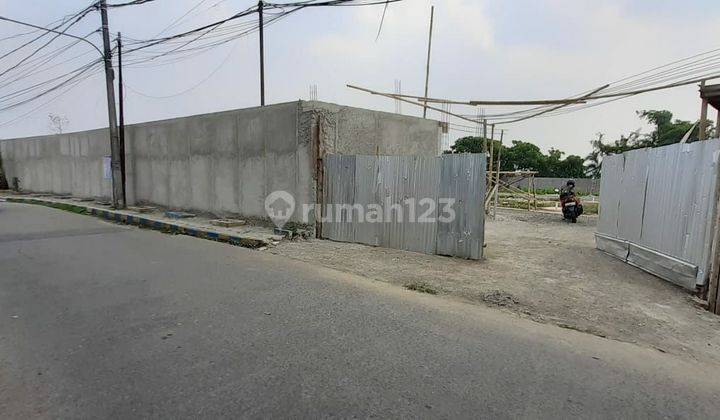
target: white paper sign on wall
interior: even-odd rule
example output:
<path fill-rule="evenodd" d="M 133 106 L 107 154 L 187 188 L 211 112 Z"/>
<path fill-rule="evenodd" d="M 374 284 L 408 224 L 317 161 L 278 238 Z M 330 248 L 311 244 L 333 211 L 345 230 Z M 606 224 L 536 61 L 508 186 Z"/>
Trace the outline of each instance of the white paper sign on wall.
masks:
<path fill-rule="evenodd" d="M 111 161 L 111 156 L 104 156 L 103 159 L 103 175 L 104 179 L 109 180 L 112 178 Z"/>

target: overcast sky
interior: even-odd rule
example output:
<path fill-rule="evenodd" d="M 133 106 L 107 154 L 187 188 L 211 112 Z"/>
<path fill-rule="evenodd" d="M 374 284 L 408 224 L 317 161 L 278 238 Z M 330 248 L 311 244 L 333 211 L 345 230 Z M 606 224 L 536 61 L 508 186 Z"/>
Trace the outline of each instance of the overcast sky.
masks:
<path fill-rule="evenodd" d="M 406 0 L 389 6 L 381 34 L 376 42 L 382 7 L 339 7 L 302 10 L 266 29 L 266 95 L 268 104 L 309 98 L 309 85 L 317 84 L 319 100 L 394 112 L 394 101 L 345 88 L 347 82 L 392 93 L 396 78 L 402 81 L 403 93 L 422 95 L 430 5 L 435 4 L 435 25 L 429 96 L 461 100 L 559 98 L 569 96 L 677 59 L 720 47 L 720 1 L 619 1 L 559 1 Z M 253 34 L 189 60 L 169 66 L 128 69 L 124 76 L 127 85 L 126 122 L 131 123 L 259 105 L 257 35 Z M 536 119 L 508 126 L 506 140 L 529 140 L 546 150 L 552 146 L 574 154 L 587 155 L 590 140 L 599 131 L 611 138 L 643 126 L 634 111 L 645 109 L 670 109 L 680 119 L 697 120 L 700 107 L 696 85 L 641 96 L 561 116 Z M 104 79 L 100 73 L 48 104 L 28 114 L 46 99 L 0 114 L 0 138 L 13 138 L 49 133 L 48 113 L 66 115 L 70 132 L 107 126 Z M 110 31 L 137 39 L 151 38 L 202 0 L 156 0 L 149 4 L 110 10 Z M 0 15 L 44 25 L 87 5 L 90 0 L 0 0 Z M 231 15 L 256 3 L 248 0 L 207 0 L 169 33 L 190 29 Z M 92 47 L 77 45 L 67 56 L 89 53 L 57 69 L 66 71 L 94 59 Z M 99 13 L 91 13 L 72 32 L 81 36 L 99 27 Z M 26 30 L 8 23 L 0 22 L 0 38 Z M 0 41 L 0 55 L 19 44 L 14 40 Z M 404 103 L 402 113 L 421 116 L 421 109 Z M 149 98 L 139 95 L 166 97 L 182 92 L 204 80 L 194 89 L 168 99 Z M 453 106 L 452 111 L 474 115 L 477 111 Z M 13 64 L 12 56 L 0 61 L 0 70 Z M 0 89 L 2 95 L 13 90 L 13 85 Z M 39 75 L 35 82 L 44 81 L 49 73 Z M 453 131 L 452 140 L 465 134 Z M 100 44 L 99 35 L 90 39 Z M 27 114 L 13 123 L 2 124 Z"/>

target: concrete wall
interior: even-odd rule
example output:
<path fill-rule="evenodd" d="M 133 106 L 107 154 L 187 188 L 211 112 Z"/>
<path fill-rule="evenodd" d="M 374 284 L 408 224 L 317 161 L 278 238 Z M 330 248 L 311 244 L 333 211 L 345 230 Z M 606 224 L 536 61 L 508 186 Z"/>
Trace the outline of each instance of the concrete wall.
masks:
<path fill-rule="evenodd" d="M 415 155 L 434 156 L 438 154 L 440 131 L 436 121 L 318 102 L 297 101 L 287 103 L 130 125 L 126 127 L 126 193 L 129 204 L 152 203 L 170 208 L 207 212 L 215 214 L 265 218 L 264 199 L 271 191 L 284 190 L 293 194 L 299 203 L 315 203 L 316 191 L 315 169 L 319 143 L 326 153 L 358 154 Z M 103 178 L 103 157 L 109 154 L 108 130 L 102 129 L 84 132 L 0 141 L 3 162 L 9 179 L 20 177 L 22 188 L 28 191 L 63 193 L 89 197 L 106 197 L 111 194 L 110 181 Z M 297 208 L 295 221 L 299 221 L 301 208 Z"/>
<path fill-rule="evenodd" d="M 436 156 L 440 154 L 440 126 L 438 121 L 383 112 L 313 101 L 302 101 L 302 113 L 307 117 L 311 116 L 320 120 L 322 125 L 322 141 L 325 152 L 329 154 L 390 155 L 403 155 Z"/>
<path fill-rule="evenodd" d="M 188 209 L 210 212 L 220 215 L 236 214 L 248 217 L 265 218 L 264 200 L 269 193 L 276 190 L 288 191 L 301 201 L 312 197 L 310 175 L 312 168 L 310 143 L 300 141 L 297 134 L 298 102 L 289 103 L 174 119 L 130 126 L 126 131 L 126 147 L 130 156 L 127 165 L 128 201 L 154 203 L 174 209 Z"/>
<path fill-rule="evenodd" d="M 33 137 L 0 141 L 0 154 L 7 179 L 11 183 L 14 176 L 20 178 L 20 188 L 30 191 L 69 194 L 81 197 L 109 197 L 111 193 L 111 181 L 104 178 L 103 157 L 110 154 L 109 141 L 109 133 L 107 129 L 99 129 L 84 132 Z"/>

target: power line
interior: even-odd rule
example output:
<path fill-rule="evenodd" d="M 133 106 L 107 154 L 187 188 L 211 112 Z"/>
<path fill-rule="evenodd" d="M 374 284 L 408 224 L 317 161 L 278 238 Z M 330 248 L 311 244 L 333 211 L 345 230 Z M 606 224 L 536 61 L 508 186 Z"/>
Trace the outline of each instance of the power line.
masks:
<path fill-rule="evenodd" d="M 200 2 L 199 2 L 185 13 L 172 22 L 158 33 L 155 37 L 157 38 L 159 36 L 169 29 L 175 26 L 180 22 L 187 16 L 196 9 L 206 2 L 208 0 L 200 0 Z"/>
<path fill-rule="evenodd" d="M 257 6 L 254 6 L 225 19 L 214 22 L 194 29 L 170 36 L 161 38 L 144 41 L 140 42 L 144 45 L 130 49 L 125 53 L 131 53 L 172 40 L 192 35 L 205 31 L 214 29 L 225 23 L 257 12 Z"/>
<path fill-rule="evenodd" d="M 65 86 L 74 80 L 76 80 L 93 68 L 98 69 L 97 65 L 102 61 L 99 60 L 89 64 L 73 72 L 70 72 L 71 76 L 65 80 L 33 96 L 0 108 L 0 111 L 4 111 L 15 108 L 40 98 Z M 86 75 L 85 78 L 89 77 L 91 75 Z M 67 74 L 63 76 L 69 75 Z"/>
<path fill-rule="evenodd" d="M 75 41 L 43 56 L 28 61 L 24 64 L 31 67 L 31 68 L 16 76 L 0 84 L 0 89 L 9 85 L 38 74 L 43 73 L 54 68 L 83 56 L 86 55 L 92 51 L 87 51 L 46 67 L 42 67 L 49 63 L 79 43 L 81 41 Z"/>
<path fill-rule="evenodd" d="M 0 16 L 0 20 L 7 21 L 18 24 L 42 29 L 48 32 L 45 33 L 55 33 L 55 36 L 14 65 L 5 70 L 0 73 L 0 77 L 17 68 L 51 43 L 60 36 L 66 36 L 80 40 L 81 40 L 91 45 L 102 55 L 101 51 L 96 46 L 86 39 L 67 33 L 67 31 L 89 13 L 89 9 L 76 17 L 64 30 L 60 31 L 53 29 L 44 28 L 31 24 Z M 3 58 L 10 54 L 10 52 L 2 57 Z M 46 34 L 44 34 L 37 38 L 38 39 Z M 61 25 L 55 28 L 59 28 Z"/>
<path fill-rule="evenodd" d="M 48 34 L 48 33 L 53 32 L 57 33 L 57 29 L 61 28 L 68 21 L 63 20 L 60 24 L 51 28 L 46 28 L 35 25 L 7 18 L 1 17 L 4 21 L 5 20 L 18 24 L 35 28 L 44 32 L 31 40 L 26 42 L 6 53 L 0 56 L 0 60 L 1 60 L 9 56 L 31 44 Z M 73 18 L 80 16 L 84 17 L 91 9 L 86 9 L 76 14 Z"/>
<path fill-rule="evenodd" d="M 606 103 L 643 93 L 687 85 L 714 78 L 720 77 L 720 49 L 714 49 L 685 58 L 630 76 L 625 77 L 610 84 L 609 88 L 600 93 L 586 97 L 583 101 L 572 100 L 548 101 L 453 101 L 445 99 L 429 98 L 417 96 L 403 95 L 403 97 L 415 99 L 422 103 L 427 102 L 462 104 L 467 105 L 509 105 L 530 104 L 534 103 L 543 105 L 509 112 L 490 114 L 486 116 L 487 120 L 510 122 L 520 119 L 524 120 L 529 116 L 548 116 L 559 115 L 599 105 L 599 103 L 588 104 L 584 107 L 583 102 L 589 102 L 601 99 L 615 99 L 610 101 L 601 101 Z M 562 109 L 553 109 L 553 102 L 562 103 L 563 101 L 572 102 Z M 573 97 L 575 98 L 589 94 L 584 92 Z M 475 117 L 467 116 L 471 120 Z"/>
<path fill-rule="evenodd" d="M 282 17 L 288 14 L 309 7 L 329 7 L 352 6 L 384 5 L 390 3 L 398 2 L 403 0 L 373 0 L 369 1 L 355 0 L 327 0 L 312 2 L 308 1 L 302 2 L 278 4 L 276 3 L 263 3 L 263 9 L 270 9 L 274 8 L 281 9 L 288 8 L 292 10 L 281 12 Z M 203 26 L 167 37 L 141 41 L 142 45 L 127 52 L 133 52 L 173 40 L 193 35 L 210 29 L 214 29 L 230 21 L 238 19 L 259 12 L 259 6 L 253 6 L 235 14 L 225 19 L 219 20 Z"/>
<path fill-rule="evenodd" d="M 234 45 L 230 50 L 227 55 L 217 67 L 213 70 L 204 78 L 194 85 L 184 90 L 174 94 L 162 96 L 155 96 L 146 94 L 139 91 L 124 83 L 123 84 L 126 88 L 139 95 L 147 98 L 156 99 L 167 99 L 177 97 L 189 92 L 195 89 L 200 86 L 208 80 L 213 76 L 228 62 L 232 55 L 235 49 L 236 45 Z"/>
<path fill-rule="evenodd" d="M 37 89 L 38 88 L 63 78 L 67 76 L 83 70 L 89 66 L 95 64 L 100 60 L 96 60 L 95 62 L 89 63 L 66 73 L 59 76 L 40 82 L 30 86 L 11 93 L 0 96 L 0 100 L 1 99 L 7 100 L 9 98 L 13 98 L 27 93 Z"/>
<path fill-rule="evenodd" d="M 179 48 L 169 51 L 149 51 L 152 54 L 147 57 L 136 58 L 131 61 L 130 67 L 156 67 L 164 65 L 176 63 L 203 53 L 212 48 L 228 43 L 257 31 L 258 25 L 253 22 L 246 22 L 242 25 L 247 29 L 241 30 L 234 30 L 231 32 L 221 34 L 216 32 L 222 31 L 222 28 L 214 31 L 215 35 L 209 34 L 204 36 L 202 40 L 209 41 L 192 47 L 187 48 L 186 42 L 182 41 L 185 48 Z M 153 66 L 138 66 L 141 64 L 156 60 L 160 57 L 181 56 L 180 58 L 173 58 Z M 286 17 L 288 15 L 282 15 L 273 18 L 264 26 L 269 26 Z M 144 53 L 148 51 L 142 50 L 140 53 Z"/>
<path fill-rule="evenodd" d="M 130 1 L 125 3 L 113 4 L 107 4 L 108 9 L 109 8 L 116 8 L 130 6 L 139 5 L 147 3 L 154 1 L 155 0 L 133 0 L 135 1 Z"/>
<path fill-rule="evenodd" d="M 124 52 L 124 56 L 129 56 L 128 67 L 148 67 L 147 63 L 158 60 L 158 65 L 165 65 L 181 61 L 257 31 L 260 25 L 254 22 L 242 22 L 226 27 L 227 23 L 259 12 L 258 7 L 254 5 L 227 18 L 196 28 L 173 35 L 149 40 L 131 40 L 132 47 Z M 99 8 L 100 1 L 95 1 L 90 5 L 76 13 L 67 16 L 57 25 L 45 27 L 0 16 L 0 19 L 33 28 L 34 31 L 19 35 L 41 32 L 38 36 L 3 55 L 0 60 L 28 46 L 49 34 L 56 34 L 50 40 L 37 48 L 18 62 L 3 71 L 0 76 L 23 67 L 34 66 L 2 82 L 1 88 L 47 71 L 85 55 L 86 53 L 74 56 L 50 66 L 45 66 L 79 43 L 84 42 L 89 44 L 104 56 L 97 46 L 87 39 L 93 32 L 84 37 L 76 36 L 67 32 L 89 13 Z M 96 60 L 68 72 L 11 92 L 6 93 L 0 97 L 5 103 L 1 111 L 15 108 L 56 92 L 76 85 L 79 81 L 94 75 L 100 60 Z M 270 18 L 265 26 L 271 25 L 297 11 L 309 7 L 331 7 L 348 6 L 387 5 L 401 0 L 331 0 L 327 1 L 306 1 L 282 4 L 268 3 L 264 5 Z M 74 42 L 41 55 L 41 51 L 61 36 L 75 38 Z M 231 53 L 208 76 L 195 85 L 181 92 L 166 97 L 179 96 L 196 88 L 213 76 L 230 58 Z M 202 0 L 159 33 L 175 26 L 191 13 L 199 8 L 207 0 Z M 122 3 L 108 4 L 107 8 L 114 8 L 144 4 L 154 0 L 138 0 Z M 170 48 L 152 52 L 151 48 L 160 45 Z M 223 2 L 222 0 L 210 6 L 212 8 Z M 141 94 L 128 86 L 129 89 Z"/>
<path fill-rule="evenodd" d="M 27 112 L 13 119 L 0 123 L 0 127 L 11 125 L 15 123 L 23 120 L 32 114 L 36 111 L 46 106 L 55 101 L 68 92 L 73 88 L 88 79 L 81 79 L 70 85 L 64 90 L 49 100 L 41 104 L 36 107 L 31 109 Z"/>

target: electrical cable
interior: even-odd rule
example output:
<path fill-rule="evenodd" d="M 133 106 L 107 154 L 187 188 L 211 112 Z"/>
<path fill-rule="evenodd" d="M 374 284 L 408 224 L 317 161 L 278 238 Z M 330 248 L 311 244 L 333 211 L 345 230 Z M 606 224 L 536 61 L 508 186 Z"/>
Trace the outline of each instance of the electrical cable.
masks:
<path fill-rule="evenodd" d="M 17 68 L 36 54 L 46 47 L 56 39 L 62 35 L 65 35 L 68 30 L 74 25 L 76 24 L 86 16 L 89 11 L 85 11 L 73 20 L 70 23 L 66 28 L 61 31 L 56 32 L 54 37 L 38 48 L 14 65 L 6 69 L 0 73 L 0 77 Z M 47 30 L 47 33 L 54 32 L 54 30 Z M 70 35 L 75 38 L 82 39 L 82 38 Z M 0 19 L 9 20 L 9 19 L 1 17 Z M 40 35 L 42 36 L 46 34 Z"/>
<path fill-rule="evenodd" d="M 175 26 L 180 22 L 193 11 L 199 7 L 208 0 L 200 0 L 195 6 L 188 10 L 188 11 L 172 22 L 158 33 L 158 34 L 155 35 L 155 39 L 164 33 L 169 29 Z"/>
<path fill-rule="evenodd" d="M 25 113 L 13 119 L 6 121 L 0 123 L 0 127 L 11 125 L 17 122 L 21 121 L 25 119 L 36 111 L 54 102 L 62 96 L 71 90 L 76 86 L 84 82 L 94 75 L 93 75 L 85 79 L 80 80 L 75 83 L 71 85 L 60 93 L 49 100 L 41 104 L 36 107 L 31 109 Z"/>
<path fill-rule="evenodd" d="M 213 70 L 204 78 L 194 85 L 180 92 L 174 94 L 161 96 L 155 96 L 146 94 L 139 91 L 135 89 L 128 85 L 124 81 L 123 86 L 136 94 L 147 98 L 156 99 L 167 99 L 177 97 L 189 92 L 195 89 L 203 84 L 213 76 L 228 62 L 232 55 L 237 45 L 236 43 L 230 50 L 227 55 L 217 67 Z"/>

